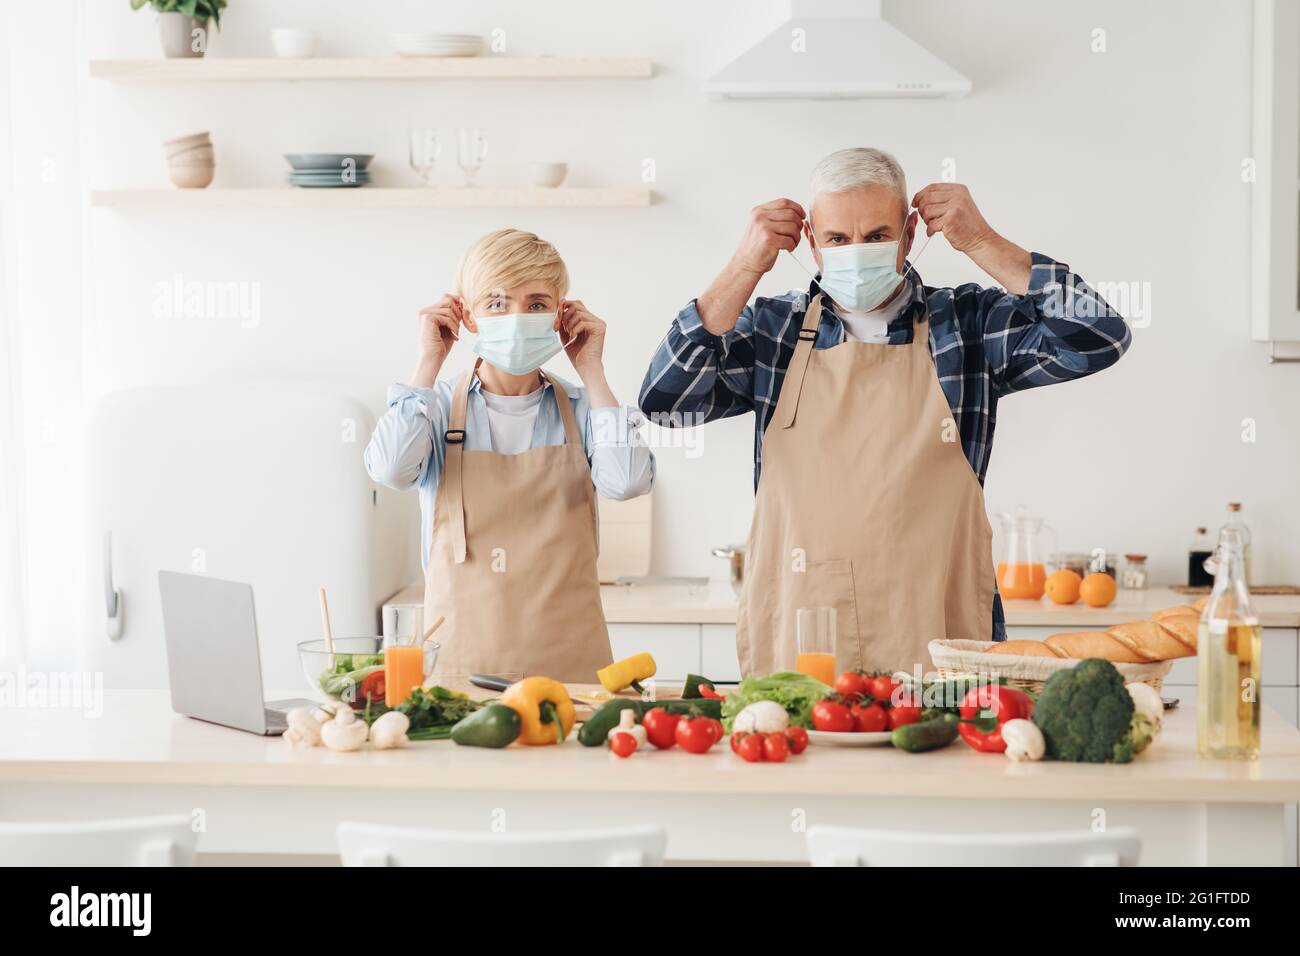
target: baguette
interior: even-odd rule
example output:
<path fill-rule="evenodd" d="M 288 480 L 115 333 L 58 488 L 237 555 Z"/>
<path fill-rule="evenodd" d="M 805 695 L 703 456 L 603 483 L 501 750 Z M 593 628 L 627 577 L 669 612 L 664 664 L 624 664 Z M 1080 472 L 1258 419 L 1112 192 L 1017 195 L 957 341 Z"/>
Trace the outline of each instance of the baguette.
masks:
<path fill-rule="evenodd" d="M 993 644 L 987 651 L 989 653 L 1024 656 L 1051 657 L 1053 658 L 1067 656 L 1041 641 L 1031 640 L 1008 640 Z"/>
<path fill-rule="evenodd" d="M 1098 632 L 1078 632 L 1053 635 L 1042 642 L 1062 656 L 1078 659 L 1096 657 L 1122 663 L 1146 663 L 1196 655 L 1199 615 L 1193 607 L 1182 605 L 1157 612 L 1151 619 L 1120 624 Z"/>

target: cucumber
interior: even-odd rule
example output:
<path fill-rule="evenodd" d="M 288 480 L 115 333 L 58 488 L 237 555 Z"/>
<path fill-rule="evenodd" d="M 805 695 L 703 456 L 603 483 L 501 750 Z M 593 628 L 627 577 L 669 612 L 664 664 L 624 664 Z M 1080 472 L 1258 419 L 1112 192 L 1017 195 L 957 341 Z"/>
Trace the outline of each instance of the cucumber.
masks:
<path fill-rule="evenodd" d="M 700 685 L 714 686 L 714 682 L 705 677 L 693 674 L 687 674 L 680 693 L 681 698 L 687 700 L 701 699 Z"/>
<path fill-rule="evenodd" d="M 713 719 L 721 719 L 721 701 L 705 698 L 688 700 L 672 699 L 645 702 L 628 698 L 614 698 L 601 705 L 581 726 L 577 736 L 583 746 L 594 747 L 603 745 L 612 729 L 619 724 L 621 711 L 632 708 L 639 723 L 648 709 L 661 708 L 674 713 L 687 714 L 693 710 Z"/>
<path fill-rule="evenodd" d="M 948 745 L 957 739 L 959 719 L 955 715 L 946 713 L 931 719 L 899 727 L 892 732 L 891 739 L 892 745 L 909 753 L 917 753 L 940 748 Z"/>
<path fill-rule="evenodd" d="M 452 728 L 450 734 L 452 740 L 458 745 L 496 748 L 506 747 L 517 739 L 521 731 L 520 715 L 513 708 L 500 704 L 488 704 L 456 723 Z"/>
<path fill-rule="evenodd" d="M 601 705 L 580 727 L 577 736 L 580 743 L 585 746 L 594 747 L 603 745 L 610 731 L 619 724 L 621 711 L 631 708 L 639 720 L 641 713 L 640 702 L 634 699 L 622 698 L 614 698 Z"/>

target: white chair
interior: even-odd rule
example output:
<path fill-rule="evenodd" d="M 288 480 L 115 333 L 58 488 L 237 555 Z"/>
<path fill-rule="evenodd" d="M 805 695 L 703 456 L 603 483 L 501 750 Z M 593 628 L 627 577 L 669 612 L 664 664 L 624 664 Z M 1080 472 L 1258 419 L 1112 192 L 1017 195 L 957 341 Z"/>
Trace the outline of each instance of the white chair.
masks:
<path fill-rule="evenodd" d="M 337 829 L 343 866 L 661 866 L 666 843 L 666 831 L 653 825 L 583 831 L 500 833 L 426 830 L 344 822 Z"/>
<path fill-rule="evenodd" d="M 813 866 L 958 866 L 963 867 L 1018 866 L 1135 866 L 1140 852 L 1140 841 L 1135 830 L 1123 827 L 1099 834 L 1086 830 L 1031 833 L 979 833 L 957 834 L 857 829 L 832 826 L 810 826 L 805 837 Z"/>
<path fill-rule="evenodd" d="M 189 814 L 146 818 L 128 818 L 62 823 L 0 823 L 0 866 L 50 866 L 73 867 L 130 866 L 192 866 L 197 838 Z"/>

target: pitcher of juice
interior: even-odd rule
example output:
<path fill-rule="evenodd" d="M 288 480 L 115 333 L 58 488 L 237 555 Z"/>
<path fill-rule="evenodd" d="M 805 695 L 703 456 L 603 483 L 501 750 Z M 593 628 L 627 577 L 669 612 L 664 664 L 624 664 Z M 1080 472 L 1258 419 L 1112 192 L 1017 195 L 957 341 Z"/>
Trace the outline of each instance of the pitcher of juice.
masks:
<path fill-rule="evenodd" d="M 996 569 L 996 575 L 999 592 L 1004 599 L 1040 599 L 1045 589 L 1047 556 L 1055 552 L 1055 532 L 1043 518 L 1027 514 L 1021 507 L 1014 515 L 999 512 L 996 516 L 1002 525 L 1003 543 Z"/>

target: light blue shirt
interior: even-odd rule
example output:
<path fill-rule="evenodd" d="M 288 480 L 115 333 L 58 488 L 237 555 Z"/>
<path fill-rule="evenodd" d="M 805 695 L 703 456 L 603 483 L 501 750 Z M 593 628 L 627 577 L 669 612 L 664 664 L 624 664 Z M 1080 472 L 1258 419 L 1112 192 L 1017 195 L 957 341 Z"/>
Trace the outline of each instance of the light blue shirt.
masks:
<path fill-rule="evenodd" d="M 419 486 L 421 514 L 421 567 L 427 567 L 436 502 L 446 451 L 444 435 L 448 427 L 454 381 L 439 380 L 432 388 L 415 388 L 400 384 L 390 385 L 387 410 L 378 423 L 363 456 L 367 470 L 373 481 L 399 491 Z M 636 430 L 644 420 L 638 409 L 627 406 L 592 409 L 585 390 L 559 379 L 572 405 L 597 492 L 606 499 L 623 500 L 650 493 L 655 475 L 655 461 L 652 451 L 640 441 Z M 564 444 L 566 437 L 551 383 L 544 383 L 530 448 Z M 468 395 L 464 446 L 466 450 L 493 450 L 487 408 L 475 376 Z"/>

